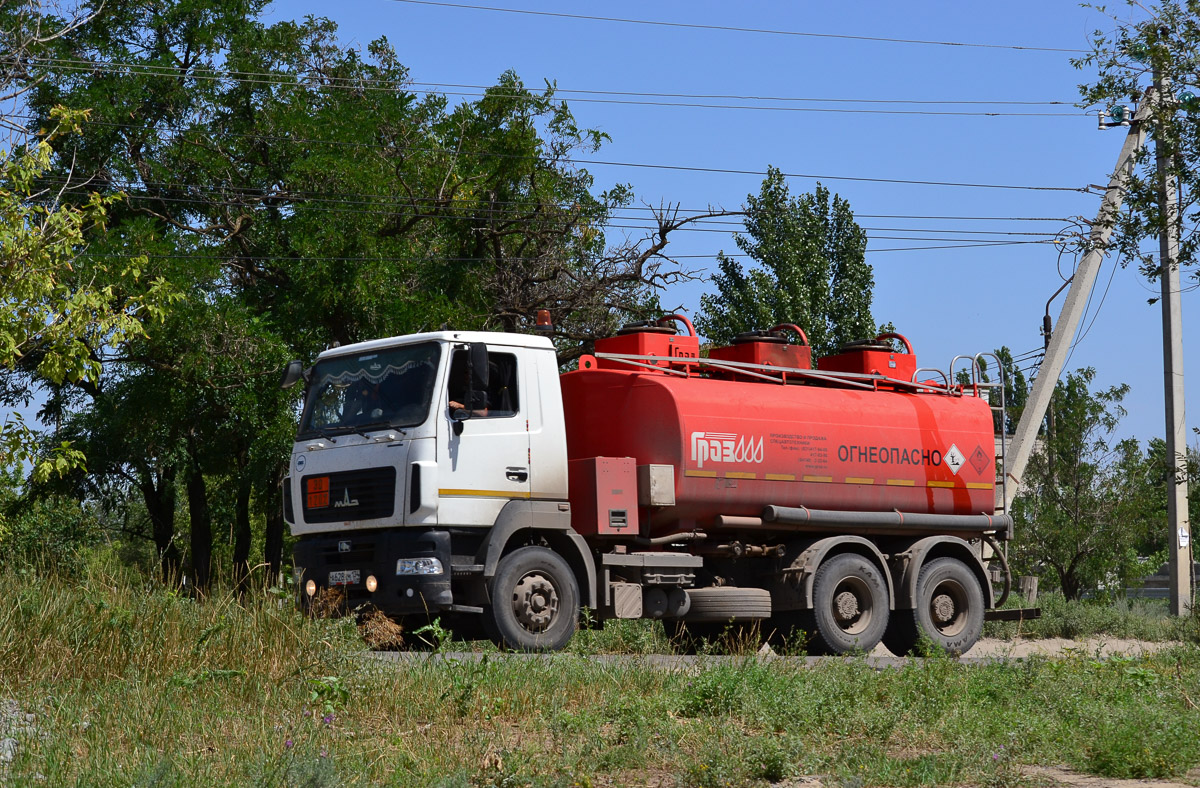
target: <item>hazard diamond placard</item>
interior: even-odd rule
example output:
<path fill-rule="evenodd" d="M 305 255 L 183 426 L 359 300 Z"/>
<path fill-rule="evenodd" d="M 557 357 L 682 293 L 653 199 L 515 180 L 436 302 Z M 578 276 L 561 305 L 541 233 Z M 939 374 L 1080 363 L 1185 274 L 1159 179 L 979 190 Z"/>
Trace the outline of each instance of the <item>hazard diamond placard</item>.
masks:
<path fill-rule="evenodd" d="M 958 471 L 962 468 L 966 461 L 965 457 L 955 444 L 952 444 L 946 452 L 943 459 L 944 463 L 949 467 L 954 475 L 957 475 Z"/>

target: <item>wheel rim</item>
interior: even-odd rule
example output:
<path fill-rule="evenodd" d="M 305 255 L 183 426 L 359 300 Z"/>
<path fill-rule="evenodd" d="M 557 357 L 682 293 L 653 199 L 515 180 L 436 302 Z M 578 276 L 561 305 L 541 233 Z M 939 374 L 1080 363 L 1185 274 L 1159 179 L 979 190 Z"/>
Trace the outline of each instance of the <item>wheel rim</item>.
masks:
<path fill-rule="evenodd" d="M 540 572 L 529 572 L 523 576 L 514 587 L 512 598 L 512 608 L 517 621 L 523 629 L 531 633 L 544 633 L 552 624 L 557 614 L 559 606 L 559 595 L 552 581 Z"/>
<path fill-rule="evenodd" d="M 873 598 L 870 587 L 862 578 L 851 576 L 842 579 L 835 588 L 831 601 L 830 610 L 833 620 L 842 631 L 849 635 L 860 635 L 870 627 L 873 617 Z"/>
<path fill-rule="evenodd" d="M 969 603 L 966 590 L 962 584 L 951 578 L 938 583 L 931 593 L 928 612 L 930 621 L 943 637 L 951 638 L 961 634 L 968 624 Z"/>

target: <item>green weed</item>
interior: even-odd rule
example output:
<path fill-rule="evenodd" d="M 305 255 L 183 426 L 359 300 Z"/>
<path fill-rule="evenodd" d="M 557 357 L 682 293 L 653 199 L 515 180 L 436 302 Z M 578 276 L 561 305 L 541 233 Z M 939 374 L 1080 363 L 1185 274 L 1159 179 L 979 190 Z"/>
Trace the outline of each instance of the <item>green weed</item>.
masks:
<path fill-rule="evenodd" d="M 1089 772 L 1111 778 L 1135 779 L 1179 777 L 1188 771 L 1200 758 L 1200 731 L 1194 719 L 1181 718 L 1173 711 L 1140 715 L 1136 720 L 1105 717 L 1090 722 L 1091 740 L 1085 748 L 1082 766 Z"/>
<path fill-rule="evenodd" d="M 1185 644 L 1145 658 L 1105 658 L 1080 650 L 1065 656 L 969 666 L 939 655 L 879 672 L 857 657 L 809 663 L 720 656 L 672 670 L 649 658 L 596 659 L 581 651 L 544 657 L 495 653 L 460 659 L 447 654 L 396 655 L 390 662 L 366 653 L 352 620 L 310 620 L 270 595 L 213 595 L 203 601 L 165 592 L 137 573 L 98 563 L 77 576 L 0 571 L 0 700 L 33 715 L 35 731 L 15 734 L 19 749 L 5 778 L 14 783 L 117 785 L 607 785 L 663 781 L 696 786 L 760 786 L 814 773 L 841 785 L 1018 785 L 1028 764 L 1067 764 L 1103 777 L 1180 775 L 1200 764 L 1199 647 Z M 622 622 L 595 634 L 592 647 L 663 653 L 663 629 L 649 622 Z"/>

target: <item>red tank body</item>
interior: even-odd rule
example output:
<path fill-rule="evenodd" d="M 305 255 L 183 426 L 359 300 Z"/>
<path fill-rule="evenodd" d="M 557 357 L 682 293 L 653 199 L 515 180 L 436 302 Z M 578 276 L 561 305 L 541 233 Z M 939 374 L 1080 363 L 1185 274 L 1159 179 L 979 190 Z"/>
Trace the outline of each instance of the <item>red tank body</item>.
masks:
<path fill-rule="evenodd" d="M 708 378 L 693 367 L 687 377 L 652 371 L 604 369 L 592 365 L 561 376 L 569 458 L 634 457 L 637 465 L 662 464 L 674 466 L 676 506 L 641 511 L 642 532 L 651 536 L 710 525 L 717 515 L 759 516 L 768 504 L 815 509 L 950 514 L 992 513 L 994 509 L 995 455 L 992 414 L 985 400 L 956 393 L 858 389 L 810 383 L 792 384 Z"/>

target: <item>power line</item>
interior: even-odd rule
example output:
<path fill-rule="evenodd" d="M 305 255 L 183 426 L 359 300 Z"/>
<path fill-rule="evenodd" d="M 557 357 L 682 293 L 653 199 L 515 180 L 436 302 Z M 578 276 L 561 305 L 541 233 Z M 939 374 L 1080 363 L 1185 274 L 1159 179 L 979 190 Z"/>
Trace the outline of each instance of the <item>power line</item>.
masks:
<path fill-rule="evenodd" d="M 529 211 L 513 208 L 485 210 L 484 214 L 420 213 L 404 213 L 364 201 L 341 201 L 326 199 L 314 199 L 310 201 L 327 204 L 369 205 L 373 209 L 327 207 L 311 208 L 306 204 L 311 198 L 280 195 L 269 199 L 286 200 L 289 209 L 320 213 L 330 213 L 369 216 L 390 216 L 399 213 L 408 219 L 428 219 L 442 221 L 478 221 L 490 218 L 512 219 L 527 216 Z M 1054 233 L 1042 233 L 962 229 L 866 227 L 859 226 L 863 231 L 871 233 L 900 232 L 934 234 L 968 234 L 1034 238 L 1038 240 L 1013 241 L 1015 243 L 1052 243 L 1058 235 Z M 700 219 L 688 225 L 672 228 L 672 232 L 699 232 L 731 235 L 737 231 L 732 226 L 742 226 L 741 222 L 726 222 Z M 618 222 L 647 222 L 643 217 L 614 215 L 597 221 L 597 225 L 605 229 L 626 229 L 653 232 L 659 230 L 657 225 L 645 223 L 623 224 Z M 960 242 L 992 242 L 993 238 L 948 238 L 902 235 L 870 235 L 871 240 L 904 240 Z M 202 198 L 177 197 L 126 193 L 125 198 L 142 202 L 195 204 L 201 202 Z M 202 201 L 205 207 L 234 207 L 245 206 L 244 202 L 225 200 Z M 539 218 L 542 223 L 550 223 L 560 217 L 545 216 Z M 697 226 L 703 224 L 726 224 L 729 228 L 704 227 Z M 410 207 L 407 203 L 395 203 L 396 208 L 404 209 Z"/>
<path fill-rule="evenodd" d="M 259 261 L 276 261 L 280 260 L 298 262 L 311 261 L 334 262 L 472 262 L 492 259 L 480 257 L 451 257 L 434 255 L 416 256 L 394 256 L 390 255 L 362 256 L 290 255 L 252 255 L 230 254 L 225 255 L 203 254 L 167 254 L 157 253 L 135 254 L 105 254 L 83 253 L 80 257 L 91 259 L 184 259 Z M 945 246 L 904 247 L 877 249 L 866 249 L 867 253 L 882 252 L 924 251 L 942 249 L 957 249 L 979 247 L 1002 246 L 1029 242 L 990 242 L 975 244 L 961 244 Z M 692 254 L 672 255 L 661 255 L 671 259 L 693 259 L 716 260 L 718 254 Z M 547 260 L 549 255 L 539 257 L 519 256 L 501 258 L 508 262 L 535 262 Z M 724 257 L 746 259 L 748 254 L 723 254 Z"/>
<path fill-rule="evenodd" d="M 239 193 L 253 200 L 286 202 L 290 204 L 313 203 L 338 205 L 379 206 L 381 201 L 403 208 L 416 207 L 422 205 L 447 208 L 453 210 L 475 206 L 481 208 L 489 214 L 522 214 L 522 209 L 496 206 L 530 206 L 529 201 L 476 199 L 455 199 L 451 206 L 432 198 L 420 198 L 402 201 L 395 195 L 353 193 L 297 191 L 266 193 L 260 188 L 227 185 L 213 186 L 184 183 L 155 183 L 143 184 L 109 181 L 105 184 L 121 191 L 152 187 L 163 189 L 217 193 Z M 855 219 L 876 219 L 1020 222 L 1053 222 L 1059 224 L 1072 223 L 1072 219 L 1064 217 L 970 216 L 907 214 L 877 214 L 855 213 Z M 616 212 L 666 213 L 685 219 L 689 213 L 698 215 L 723 210 L 718 207 L 697 208 L 638 206 L 631 205 L 614 208 Z M 130 199 L 170 202 L 200 202 L 203 198 L 175 197 L 145 194 L 125 194 Z M 864 228 L 872 230 L 899 230 L 919 232 L 972 232 L 978 234 L 1001 234 L 1002 231 L 976 230 L 946 230 L 922 228 Z M 698 224 L 722 224 L 741 226 L 743 222 L 724 221 L 716 218 L 696 220 Z M 68 180 L 60 177 L 46 177 L 38 181 L 48 185 L 68 185 Z M 1003 234 L 1056 237 L 1058 233 L 1025 233 L 1003 232 Z M 237 206 L 245 203 L 227 200 L 207 202 L 211 205 Z M 638 216 L 620 216 L 614 213 L 612 217 L 637 221 L 649 220 Z M 728 211 L 726 215 L 743 215 L 744 211 Z M 87 181 L 81 181 L 78 188 L 86 187 Z"/>
<path fill-rule="evenodd" d="M 1018 241 L 997 241 L 979 243 L 931 246 L 915 247 L 905 247 L 881 249 L 866 249 L 866 254 L 885 252 L 908 251 L 917 251 L 947 249 L 973 248 L 1018 245 L 1042 242 Z"/>
<path fill-rule="evenodd" d="M 788 96 L 716 93 L 694 93 L 567 88 L 554 83 L 547 86 L 555 96 L 565 93 L 572 94 L 640 97 L 645 98 L 679 98 L 699 100 L 765 101 L 788 103 L 832 103 L 946 106 L 1077 106 L 1076 102 L 1056 100 L 918 99 L 878 99 Z M 74 70 L 103 70 L 138 69 L 145 75 L 177 79 L 182 75 L 179 67 L 142 63 L 76 58 L 57 58 L 31 55 L 26 61 L 68 67 Z M 322 74 L 318 86 L 331 86 L 360 88 L 365 84 L 394 89 L 408 89 L 412 86 L 493 91 L 500 86 L 465 83 L 386 79 L 367 77 L 339 77 Z M 204 75 L 234 81 L 248 81 L 244 78 L 281 78 L 276 84 L 310 86 L 303 81 L 303 74 L 292 72 L 251 71 L 190 66 L 184 76 Z M 16 65 L 18 60 L 0 58 L 0 63 Z M 508 98 L 517 94 L 499 94 Z M 426 93 L 434 91 L 411 91 Z"/>
<path fill-rule="evenodd" d="M 735 94 L 718 94 L 581 89 L 565 88 L 553 83 L 552 88 L 556 95 L 563 93 L 575 94 L 628 96 L 658 98 L 677 98 L 719 100 L 827 103 L 895 104 L 906 105 L 982 105 L 1025 106 L 1077 106 L 1074 101 L 982 100 L 978 99 L 964 100 L 873 99 L 779 96 Z M 463 88 L 489 90 L 496 86 L 420 81 L 412 81 L 407 84 L 446 88 Z"/>
<path fill-rule="evenodd" d="M 497 86 L 458 85 L 445 83 L 322 76 L 317 84 L 306 83 L 302 75 L 276 72 L 249 72 L 192 67 L 182 74 L 181 70 L 166 66 L 93 60 L 37 57 L 29 59 L 64 70 L 87 72 L 101 70 L 116 73 L 125 70 L 135 70 L 144 76 L 178 79 L 182 76 L 192 79 L 303 88 L 321 88 L 394 92 L 399 90 L 422 95 L 453 95 L 472 98 L 489 96 L 533 102 L 547 98 L 535 94 L 505 93 Z M 642 106 L 783 112 L 979 117 L 1088 117 L 1087 112 L 996 112 L 896 109 L 776 106 L 603 98 L 576 96 L 569 98 L 571 102 Z M 741 100 L 801 102 L 930 105 L 1066 105 L 1068 102 L 1019 102 L 883 100 L 770 98 L 732 97 Z M 554 92 L 640 96 L 704 97 L 696 94 L 660 94 L 617 91 L 565 90 L 554 88 Z M 412 85 L 441 86 L 439 90 L 415 90 Z M 468 88 L 480 92 L 466 92 L 460 88 Z"/>
<path fill-rule="evenodd" d="M 1091 193 L 1088 186 L 1082 187 L 943 181 L 783 172 L 782 177 L 809 180 L 862 182 L 981 189 Z M 762 176 L 768 175 L 766 171 L 731 168 L 616 161 L 595 159 L 582 159 L 563 156 L 554 161 L 587 166 L 605 166 L 705 173 Z M 360 143 L 326 140 L 241 134 L 230 136 L 251 138 L 267 141 L 277 140 L 298 143 L 330 144 L 389 151 L 452 152 L 417 146 L 388 146 L 375 143 Z M 539 157 L 531 155 L 464 150 L 453 152 L 455 156 L 471 156 L 479 158 L 528 159 Z"/>
<path fill-rule="evenodd" d="M 1107 283 L 1094 313 L 1087 326 L 1073 343 L 1066 362 L 1064 362 L 1064 367 L 1069 363 L 1075 349 L 1086 337 L 1090 332 L 1106 300 L 1118 267 L 1115 263 L 1114 263 Z M 1089 306 L 1091 295 L 1089 292 Z"/>
<path fill-rule="evenodd" d="M 729 32 L 777 35 L 798 37 L 941 46 L 1086 54 L 1086 50 L 1059 48 L 911 39 L 768 29 L 649 20 L 634 19 L 531 10 L 446 2 L 438 0 L 392 0 L 411 4 L 561 18 L 580 20 Z"/>
<path fill-rule="evenodd" d="M 979 188 L 1006 190 L 1046 191 L 1089 193 L 1088 187 L 1072 187 L 961 182 L 866 177 L 803 173 L 780 173 L 783 177 L 809 180 L 830 181 L 843 181 L 950 187 Z M 611 161 L 563 159 L 575 163 L 611 166 L 698 172 L 762 176 L 768 175 L 766 171 L 710 167 L 618 162 Z"/>

